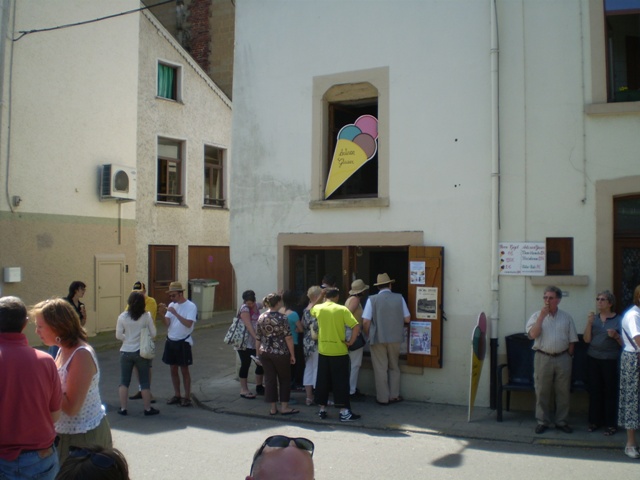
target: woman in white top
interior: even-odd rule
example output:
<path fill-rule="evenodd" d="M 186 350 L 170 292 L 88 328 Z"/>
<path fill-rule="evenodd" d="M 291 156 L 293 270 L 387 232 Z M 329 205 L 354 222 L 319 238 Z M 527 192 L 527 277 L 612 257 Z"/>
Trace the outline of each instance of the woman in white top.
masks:
<path fill-rule="evenodd" d="M 61 298 L 54 298 L 39 303 L 32 309 L 32 315 L 35 319 L 37 333 L 46 346 L 58 345 L 60 349 L 55 359 L 60 377 L 63 394 L 61 418 L 54 425 L 60 439 L 58 449 L 61 465 L 67 456 L 71 445 L 80 447 L 95 445 L 112 448 L 112 440 L 110 428 L 98 389 L 100 374 L 96 354 L 87 341 L 87 335 L 80 322 L 80 318 L 71 304 Z"/>
<path fill-rule="evenodd" d="M 625 314 L 621 323 L 622 337 L 624 345 L 620 366 L 620 385 L 618 419 L 618 423 L 627 430 L 627 439 L 625 454 L 632 458 L 640 458 L 640 454 L 636 443 L 635 432 L 640 426 L 640 408 L 639 404 L 640 392 L 640 362 L 638 357 L 640 350 L 640 285 L 635 288 L 633 299 L 634 304 Z"/>
<path fill-rule="evenodd" d="M 156 336 L 156 328 L 150 313 L 146 311 L 144 294 L 140 291 L 133 291 L 128 298 L 128 309 L 118 317 L 116 328 L 116 338 L 123 341 L 120 351 L 121 377 L 119 389 L 120 407 L 118 414 L 127 416 L 127 404 L 129 387 L 134 366 L 138 370 L 140 390 L 144 404 L 144 415 L 147 416 L 159 414 L 158 410 L 150 406 L 151 399 L 150 388 L 150 375 L 151 360 L 140 357 L 140 346 L 141 332 L 143 328 L 148 328 L 152 337 Z"/>

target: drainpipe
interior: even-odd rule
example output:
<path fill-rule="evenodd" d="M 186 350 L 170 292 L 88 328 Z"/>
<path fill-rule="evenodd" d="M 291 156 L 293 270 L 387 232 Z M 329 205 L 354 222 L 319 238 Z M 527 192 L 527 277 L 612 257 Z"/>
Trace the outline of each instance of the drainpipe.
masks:
<path fill-rule="evenodd" d="M 492 197 L 491 228 L 491 297 L 490 330 L 491 334 L 490 345 L 490 408 L 495 410 L 496 406 L 498 334 L 499 306 L 499 260 L 498 253 L 499 249 L 500 207 L 500 163 L 499 140 L 499 67 L 498 26 L 496 0 L 490 0 L 491 14 L 491 48 L 490 53 L 491 75 L 491 133 L 492 161 L 491 184 Z"/>

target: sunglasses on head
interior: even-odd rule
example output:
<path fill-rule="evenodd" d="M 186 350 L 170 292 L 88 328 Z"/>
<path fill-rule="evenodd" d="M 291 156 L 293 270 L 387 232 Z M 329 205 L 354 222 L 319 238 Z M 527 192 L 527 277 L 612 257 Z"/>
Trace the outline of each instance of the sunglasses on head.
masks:
<path fill-rule="evenodd" d="M 312 441 L 308 439 L 300 437 L 296 438 L 292 438 L 281 435 L 275 435 L 267 438 L 263 443 L 254 456 L 251 467 L 250 475 L 252 475 L 255 463 L 258 458 L 263 452 L 266 447 L 277 448 L 288 448 L 292 440 L 297 448 L 308 452 L 313 457 L 314 445 Z"/>
<path fill-rule="evenodd" d="M 89 457 L 94 466 L 103 469 L 108 469 L 112 467 L 116 462 L 113 458 L 109 456 L 102 453 L 97 453 L 85 448 L 70 446 L 69 449 L 69 457 L 76 458 L 84 458 Z"/>

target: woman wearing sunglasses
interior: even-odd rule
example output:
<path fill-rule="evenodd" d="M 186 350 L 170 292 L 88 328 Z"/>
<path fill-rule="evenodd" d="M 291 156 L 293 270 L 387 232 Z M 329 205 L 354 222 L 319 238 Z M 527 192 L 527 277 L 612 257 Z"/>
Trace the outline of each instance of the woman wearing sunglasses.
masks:
<path fill-rule="evenodd" d="M 102 404 L 99 391 L 100 372 L 95 351 L 87 342 L 87 335 L 80 323 L 80 319 L 72 305 L 62 298 L 54 298 L 39 303 L 33 307 L 31 316 L 35 319 L 37 333 L 45 345 L 58 345 L 60 349 L 55 359 L 61 383 L 63 395 L 60 418 L 54 425 L 59 438 L 58 451 L 61 463 L 65 460 L 71 445 L 80 446 L 98 445 L 111 448 L 112 444 L 112 437 L 104 406 Z"/>
<path fill-rule="evenodd" d="M 589 345 L 587 354 L 589 403 L 588 418 L 588 431 L 593 432 L 603 425 L 605 437 L 615 434 L 617 430 L 618 380 L 619 382 L 618 365 L 622 343 L 622 339 L 620 335 L 620 316 L 611 310 L 615 305 L 615 297 L 610 291 L 606 290 L 596 294 L 596 305 L 597 313 L 591 311 L 588 316 L 583 338 Z"/>
<path fill-rule="evenodd" d="M 245 480 L 285 480 L 289 479 L 314 480 L 314 466 L 313 461 L 314 445 L 311 440 L 304 438 L 292 438 L 281 435 L 268 437 L 254 455 L 250 473 Z"/>

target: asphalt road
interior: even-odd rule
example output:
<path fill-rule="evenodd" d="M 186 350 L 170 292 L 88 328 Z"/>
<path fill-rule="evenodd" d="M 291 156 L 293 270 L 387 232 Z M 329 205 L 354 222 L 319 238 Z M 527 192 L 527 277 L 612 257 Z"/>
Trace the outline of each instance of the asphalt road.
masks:
<path fill-rule="evenodd" d="M 154 417 L 143 417 L 141 401 L 129 401 L 129 417 L 116 415 L 119 366 L 117 349 L 99 351 L 102 375 L 101 393 L 108 410 L 116 447 L 123 451 L 130 464 L 132 479 L 242 479 L 248 474 L 253 453 L 267 436 L 275 434 L 309 437 L 316 445 L 315 462 L 317 479 L 343 479 L 347 478 L 380 479 L 411 478 L 450 479 L 574 478 L 634 478 L 638 473 L 638 462 L 627 459 L 618 449 L 533 445 L 500 441 L 472 440 L 412 431 L 384 431 L 338 424 L 325 425 L 300 423 L 290 425 L 274 419 L 217 412 L 198 408 L 184 408 L 165 405 L 163 401 L 172 394 L 168 368 L 156 358 L 152 388 L 161 414 Z M 219 346 L 220 329 L 202 329 L 197 332 L 192 374 L 194 385 L 211 377 L 213 371 L 228 371 L 235 361 L 233 351 L 220 357 Z"/>

